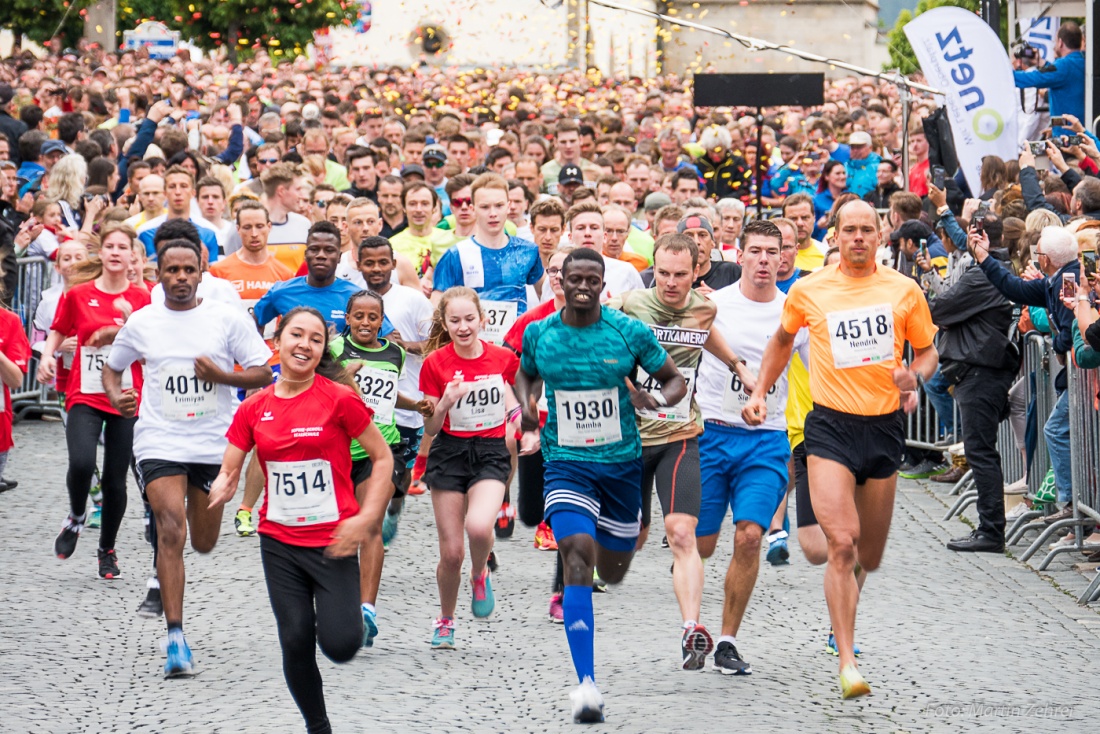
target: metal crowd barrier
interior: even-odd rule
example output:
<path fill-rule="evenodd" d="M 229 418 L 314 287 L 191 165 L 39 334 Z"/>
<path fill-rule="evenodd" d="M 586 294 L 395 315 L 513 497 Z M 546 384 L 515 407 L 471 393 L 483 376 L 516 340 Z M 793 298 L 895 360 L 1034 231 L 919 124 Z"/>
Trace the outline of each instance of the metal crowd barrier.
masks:
<path fill-rule="evenodd" d="M 1100 411 L 1097 404 L 1097 397 L 1100 390 L 1100 373 L 1096 370 L 1083 370 L 1071 366 L 1069 373 L 1071 449 L 1073 492 L 1075 519 L 1079 519 L 1082 525 L 1100 524 L 1100 467 L 1097 462 L 1100 455 Z M 1095 601 L 1100 597 L 1100 573 L 1098 573 L 1078 600 L 1080 604 Z M 1078 538 L 1080 542 L 1083 530 L 1078 529 Z"/>
<path fill-rule="evenodd" d="M 52 265 L 49 260 L 40 257 L 18 258 L 18 279 L 16 291 L 12 300 L 12 308 L 22 321 L 29 342 L 33 344 L 37 339 L 33 321 L 43 291 L 50 286 L 52 275 Z M 50 388 L 37 382 L 36 376 L 39 360 L 33 353 L 20 388 L 11 392 L 11 398 L 14 420 L 21 419 L 31 412 L 61 415 L 62 411 L 50 394 Z"/>

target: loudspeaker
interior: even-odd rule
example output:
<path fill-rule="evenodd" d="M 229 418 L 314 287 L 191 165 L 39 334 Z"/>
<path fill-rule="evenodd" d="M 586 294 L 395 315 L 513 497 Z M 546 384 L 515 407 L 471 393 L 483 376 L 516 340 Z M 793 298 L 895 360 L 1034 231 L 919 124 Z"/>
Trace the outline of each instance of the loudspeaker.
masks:
<path fill-rule="evenodd" d="M 747 73 L 743 74 L 695 74 L 693 85 L 695 106 L 702 107 L 735 106 L 770 107 L 787 105 L 814 106 L 823 104 L 824 73 Z"/>

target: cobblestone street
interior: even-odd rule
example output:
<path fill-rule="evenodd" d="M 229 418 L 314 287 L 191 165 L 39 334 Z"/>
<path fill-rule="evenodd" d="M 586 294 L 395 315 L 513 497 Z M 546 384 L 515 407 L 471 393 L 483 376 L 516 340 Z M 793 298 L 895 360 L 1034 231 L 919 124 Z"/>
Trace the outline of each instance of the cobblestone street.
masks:
<path fill-rule="evenodd" d="M 864 651 L 861 667 L 874 695 L 847 703 L 839 698 L 835 659 L 824 652 L 828 623 L 822 590 L 822 569 L 806 564 L 793 539 L 791 566 L 773 568 L 765 562 L 737 644 L 754 675 L 733 677 L 679 670 L 679 619 L 658 517 L 624 584 L 595 598 L 597 674 L 606 702 L 607 723 L 594 730 L 622 732 L 739 731 L 831 732 L 1058 731 L 1085 729 L 1100 711 L 1090 663 L 1100 651 L 1100 615 L 1074 601 L 1086 580 L 1066 563 L 1044 578 L 1009 556 L 950 554 L 943 541 L 970 531 L 960 522 L 941 523 L 944 502 L 921 484 L 901 483 L 886 559 L 864 588 L 856 639 Z M 143 539 L 142 506 L 131 478 L 130 503 L 117 547 L 123 579 L 105 582 L 96 576 L 96 530 L 86 530 L 72 559 L 55 559 L 51 543 L 66 513 L 64 433 L 60 423 L 26 421 L 15 426 L 16 445 L 6 474 L 20 486 L 0 496 L 0 555 L 4 560 L 4 612 L 0 620 L 0 732 L 298 732 L 304 728 L 282 678 L 278 640 L 261 572 L 257 538 L 235 537 L 229 505 L 219 545 L 206 557 L 188 551 L 185 629 L 201 674 L 190 680 L 161 679 L 163 620 L 142 620 L 133 613 L 144 594 L 152 554 Z M 460 593 L 456 652 L 430 652 L 430 621 L 437 612 L 434 572 L 437 550 L 429 496 L 411 497 L 386 563 L 379 602 L 380 638 L 344 667 L 320 660 L 333 729 L 345 732 L 552 732 L 572 730 L 567 695 L 575 683 L 563 629 L 546 618 L 554 556 L 531 548 L 532 530 L 520 526 L 511 540 L 498 541 L 497 609 L 488 621 L 475 621 L 469 611 L 467 582 Z M 702 620 L 716 635 L 720 620 L 722 581 L 733 542 L 727 525 L 717 555 L 707 566 Z"/>

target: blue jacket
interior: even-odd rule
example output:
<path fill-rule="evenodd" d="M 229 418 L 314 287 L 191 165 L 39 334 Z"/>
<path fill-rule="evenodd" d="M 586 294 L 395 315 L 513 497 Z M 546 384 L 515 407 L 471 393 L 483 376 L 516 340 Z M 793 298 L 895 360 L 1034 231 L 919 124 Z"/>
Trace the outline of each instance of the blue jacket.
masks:
<path fill-rule="evenodd" d="M 882 158 L 877 153 L 870 153 L 866 158 L 857 160 L 851 158 L 844 164 L 847 171 L 847 187 L 849 191 L 856 194 L 861 198 L 875 189 L 877 185 L 877 170 Z"/>
<path fill-rule="evenodd" d="M 1072 115 L 1084 124 L 1088 124 L 1084 117 L 1085 81 L 1085 54 L 1081 51 L 1075 51 L 1039 68 L 1025 71 L 1014 71 L 1015 87 L 1020 88 L 1049 88 L 1049 103 L 1051 116 Z M 1072 134 L 1071 130 L 1064 128 L 1056 128 L 1052 131 L 1055 136 Z"/>

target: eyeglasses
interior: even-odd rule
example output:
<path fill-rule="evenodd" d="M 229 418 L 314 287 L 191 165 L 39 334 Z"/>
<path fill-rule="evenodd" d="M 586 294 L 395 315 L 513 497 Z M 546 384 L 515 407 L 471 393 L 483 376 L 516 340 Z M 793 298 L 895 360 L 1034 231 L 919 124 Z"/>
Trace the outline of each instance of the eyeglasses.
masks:
<path fill-rule="evenodd" d="M 323 209 L 327 207 L 329 200 L 320 200 L 315 202 L 314 201 L 314 206 L 318 207 Z"/>
<path fill-rule="evenodd" d="M 261 164 L 270 165 L 277 164 L 280 160 L 277 158 L 267 158 L 263 159 L 257 159 L 257 162 Z"/>
<path fill-rule="evenodd" d="M 545 272 L 548 276 L 555 277 L 559 276 L 561 272 L 561 268 L 545 268 Z"/>
<path fill-rule="evenodd" d="M 439 161 L 435 159 L 424 161 L 424 167 L 432 169 L 436 169 L 443 168 L 446 162 L 442 161 Z"/>
<path fill-rule="evenodd" d="M 628 230 L 624 229 L 617 229 L 605 228 L 605 234 L 613 236 L 625 236 L 629 234 Z"/>
<path fill-rule="evenodd" d="M 450 199 L 451 207 L 454 208 L 464 208 L 473 206 L 473 201 L 472 197 L 463 197 L 461 198 L 454 198 Z"/>

